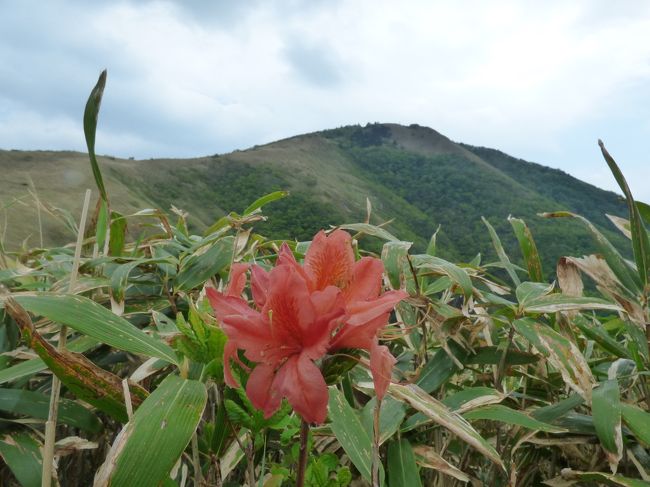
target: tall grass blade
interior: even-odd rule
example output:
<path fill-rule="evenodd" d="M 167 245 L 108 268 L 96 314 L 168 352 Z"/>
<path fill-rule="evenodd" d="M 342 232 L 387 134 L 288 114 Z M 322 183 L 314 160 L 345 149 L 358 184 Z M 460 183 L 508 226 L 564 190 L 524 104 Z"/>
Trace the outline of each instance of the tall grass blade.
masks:
<path fill-rule="evenodd" d="M 108 202 L 108 198 L 101 173 L 95 153 L 95 147 L 96 131 L 100 107 L 106 83 L 107 71 L 103 69 L 95 86 L 92 90 L 87 101 L 84 112 L 83 121 L 85 138 L 89 154 L 90 161 L 95 181 L 99 190 L 101 198 L 104 202 Z"/>

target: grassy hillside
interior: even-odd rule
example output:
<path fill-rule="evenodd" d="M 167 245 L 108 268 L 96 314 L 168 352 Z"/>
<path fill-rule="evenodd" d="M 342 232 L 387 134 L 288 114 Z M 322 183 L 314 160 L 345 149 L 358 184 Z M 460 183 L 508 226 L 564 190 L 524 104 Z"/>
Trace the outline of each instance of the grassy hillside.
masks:
<path fill-rule="evenodd" d="M 584 253 L 593 248 L 589 235 L 574 222 L 543 220 L 536 213 L 563 209 L 577 212 L 597 223 L 616 244 L 623 241 L 603 214 L 626 215 L 625 207 L 616 194 L 593 187 L 562 172 L 511 157 L 496 150 L 455 143 L 431 129 L 415 125 L 373 124 L 364 127 L 352 126 L 299 136 L 233 153 L 193 159 L 128 161 L 104 156 L 100 161 L 114 209 L 128 213 L 153 205 L 167 211 L 173 205 L 190 213 L 190 223 L 200 230 L 230 210 L 241 210 L 261 194 L 281 189 L 290 190 L 291 197 L 267 206 L 268 222 L 259 224 L 258 231 L 274 237 L 309 238 L 316 229 L 332 224 L 364 220 L 367 197 L 373 205 L 373 224 L 393 219 L 388 228 L 402 238 L 412 240 L 421 250 L 439 225 L 443 226 L 438 240 L 442 254 L 454 259 L 469 260 L 479 252 L 492 257 L 491 245 L 480 216 L 488 217 L 512 252 L 517 255 L 514 237 L 507 221 L 508 214 L 526 219 L 545 254 L 541 255 L 549 273 L 560 255 Z M 10 249 L 28 238 L 28 246 L 39 246 L 38 214 L 35 209 L 31 178 L 39 199 L 52 207 L 65 208 L 77 216 L 85 188 L 94 187 L 86 155 L 72 152 L 34 152 L 0 151 L 0 200 L 8 222 L 4 240 Z M 67 239 L 64 225 L 44 210 L 40 211 L 45 244 Z"/>

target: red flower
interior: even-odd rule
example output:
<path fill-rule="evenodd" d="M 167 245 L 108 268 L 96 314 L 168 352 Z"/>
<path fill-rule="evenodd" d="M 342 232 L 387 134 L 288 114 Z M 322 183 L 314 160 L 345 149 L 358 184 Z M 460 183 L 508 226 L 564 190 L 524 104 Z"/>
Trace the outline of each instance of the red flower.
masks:
<path fill-rule="evenodd" d="M 246 265 L 233 264 L 230 283 L 225 294 L 208 288 L 208 297 L 229 339 L 224 354 L 226 383 L 234 387 L 238 386 L 230 370 L 230 360 L 238 361 L 237 350 L 242 349 L 248 360 L 257 363 L 248 380 L 246 391 L 252 403 L 270 417 L 279 407 L 282 399 L 286 397 L 295 410 L 308 422 L 321 423 L 325 420 L 328 396 L 326 384 L 320 371 L 314 363 L 328 352 L 343 348 L 360 348 L 370 352 L 370 365 L 378 398 L 383 397 L 391 379 L 391 373 L 395 360 L 387 348 L 378 344 L 378 332 L 387 324 L 390 313 L 396 304 L 408 295 L 403 291 L 390 291 L 381 295 L 383 268 L 381 260 L 367 256 L 355 263 L 350 234 L 337 229 L 328 236 L 322 231 L 315 236 L 305 257 L 304 266 L 299 265 L 286 243 L 282 246 L 275 267 L 268 273 L 258 266 L 252 266 L 251 289 L 256 308 L 252 309 L 240 295 L 245 285 Z"/>
<path fill-rule="evenodd" d="M 238 360 L 236 351 L 242 348 L 247 359 L 257 363 L 248 380 L 246 392 L 253 405 L 264 411 L 265 417 L 270 417 L 279 407 L 284 396 L 296 411 L 308 422 L 321 423 L 326 419 L 328 395 L 327 386 L 320 371 L 313 361 L 322 357 L 327 351 L 333 329 L 339 326 L 344 313 L 342 297 L 338 287 L 330 286 L 318 291 L 311 291 L 303 275 L 291 266 L 277 266 L 267 274 L 258 267 L 252 269 L 252 287 L 255 301 L 259 311 L 250 308 L 245 300 L 229 293 L 230 289 L 224 294 L 208 288 L 208 297 L 223 328 L 229 339 L 224 355 L 226 383 L 234 387 L 238 386 L 230 370 L 230 359 Z"/>

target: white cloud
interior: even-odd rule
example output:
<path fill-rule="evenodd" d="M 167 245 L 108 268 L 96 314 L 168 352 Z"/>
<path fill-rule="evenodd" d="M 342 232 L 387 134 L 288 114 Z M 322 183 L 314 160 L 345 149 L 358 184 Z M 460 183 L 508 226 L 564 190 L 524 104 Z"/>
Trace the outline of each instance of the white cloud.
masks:
<path fill-rule="evenodd" d="M 606 3 L 583 0 L 572 2 L 493 1 L 438 2 L 424 1 L 255 2 L 247 9 L 156 1 L 88 4 L 59 0 L 46 12 L 26 3 L 4 4 L 0 9 L 12 14 L 13 28 L 0 34 L 0 92 L 54 130 L 61 120 L 78 120 L 88 90 L 102 67 L 109 68 L 109 81 L 99 127 L 108 135 L 97 145 L 120 156 L 187 156 L 226 151 L 301 133 L 351 123 L 390 121 L 428 125 L 458 141 L 495 147 L 524 158 L 555 166 L 597 181 L 575 157 L 577 146 L 570 135 L 586 127 L 599 127 L 592 139 L 620 133 L 622 126 L 650 119 L 648 105 L 639 104 L 639 97 L 650 89 L 650 4 L 643 2 Z M 52 138 L 46 135 L 25 136 L 18 128 L 0 133 L 0 146 L 51 147 Z M 625 156 L 632 161 L 631 174 L 643 172 L 642 140 L 631 140 Z M 20 79 L 41 79 L 57 70 L 52 83 L 31 83 L 28 91 Z M 10 126 L 13 120 L 0 112 L 0 126 Z M 72 140 L 73 121 L 64 126 L 67 139 Z M 637 186 L 638 193 L 650 200 L 650 190 Z M 605 178 L 598 185 L 614 188 L 613 180 Z M 33 16 L 37 31 L 26 30 Z M 629 138 L 642 133 L 638 127 L 629 131 Z M 634 121 L 624 113 L 634 107 Z M 59 89 L 66 96 L 53 101 Z M 608 122 L 615 112 L 617 125 Z"/>

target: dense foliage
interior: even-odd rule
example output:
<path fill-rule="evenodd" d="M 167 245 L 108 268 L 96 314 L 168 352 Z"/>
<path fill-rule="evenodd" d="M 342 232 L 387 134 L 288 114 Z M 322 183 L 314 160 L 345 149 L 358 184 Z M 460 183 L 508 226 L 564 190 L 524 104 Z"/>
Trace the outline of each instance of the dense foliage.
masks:
<path fill-rule="evenodd" d="M 246 315 L 249 302 L 258 304 L 263 277 L 248 285 L 240 279 L 253 263 L 263 269 L 277 268 L 282 257 L 300 268 L 311 243 L 291 241 L 282 251 L 280 242 L 263 237 L 264 217 L 288 199 L 283 192 L 273 192 L 212 222 L 202 234 L 192 233 L 182 210 L 171 216 L 154 209 L 125 217 L 114 210 L 94 153 L 94 134 L 103 86 L 102 77 L 88 100 L 85 128 L 92 168 L 101 196 L 96 205 L 85 204 L 75 244 L 21 252 L 0 251 L 0 395 L 2 484 L 31 486 L 44 485 L 212 485 L 295 485 L 300 457 L 308 458 L 304 486 L 388 485 L 392 487 L 470 485 L 647 485 L 650 472 L 649 315 L 650 246 L 647 229 L 650 208 L 634 201 L 618 168 L 604 148 L 602 152 L 628 199 L 628 219 L 615 219 L 635 261 L 625 259 L 598 229 L 580 216 L 565 211 L 547 215 L 549 227 L 561 219 L 590 235 L 590 256 L 565 256 L 555 263 L 557 282 L 547 281 L 539 254 L 545 249 L 522 219 L 504 221 L 508 232 L 499 231 L 501 219 L 481 222 L 484 239 L 496 257 L 458 265 L 440 257 L 436 238 L 421 250 L 377 226 L 366 223 L 340 225 L 353 237 L 355 267 L 363 256 L 381 258 L 385 272 L 381 290 L 372 285 L 372 300 L 406 290 L 408 297 L 398 305 L 378 339 L 397 360 L 383 399 L 374 392 L 370 346 L 336 350 L 316 362 L 327 385 L 327 416 L 324 424 L 308 428 L 285 400 L 266 415 L 254 407 L 244 389 L 260 356 L 228 351 L 227 316 L 233 306 Z M 375 145 L 385 137 L 381 130 L 355 148 L 359 166 L 370 160 L 391 169 L 390 148 Z M 416 180 L 411 186 L 422 193 L 412 202 L 433 209 L 434 200 Z M 224 382 L 224 353 L 243 387 Z M 523 258 L 516 258 L 504 249 L 500 239 L 513 238 Z M 412 157 L 401 160 L 408 170 L 435 162 Z M 256 172 L 243 169 L 233 177 L 258 184 Z M 236 335 L 234 347 L 252 352 L 249 339 Z M 207 296 L 222 299 L 216 318 Z M 591 282 L 599 296 L 584 296 L 585 282 Z M 128 239 L 131 224 L 148 230 Z M 364 244 L 369 238 L 380 252 L 376 256 Z M 277 176 L 269 171 L 267 183 L 274 190 Z M 232 187 L 223 187 L 224 198 L 233 196 Z M 403 177 L 396 171 L 381 184 Z M 355 301 L 353 314 L 368 305 Z M 314 236 L 307 226 L 300 240 Z M 453 157 L 435 164 L 454 164 Z"/>

